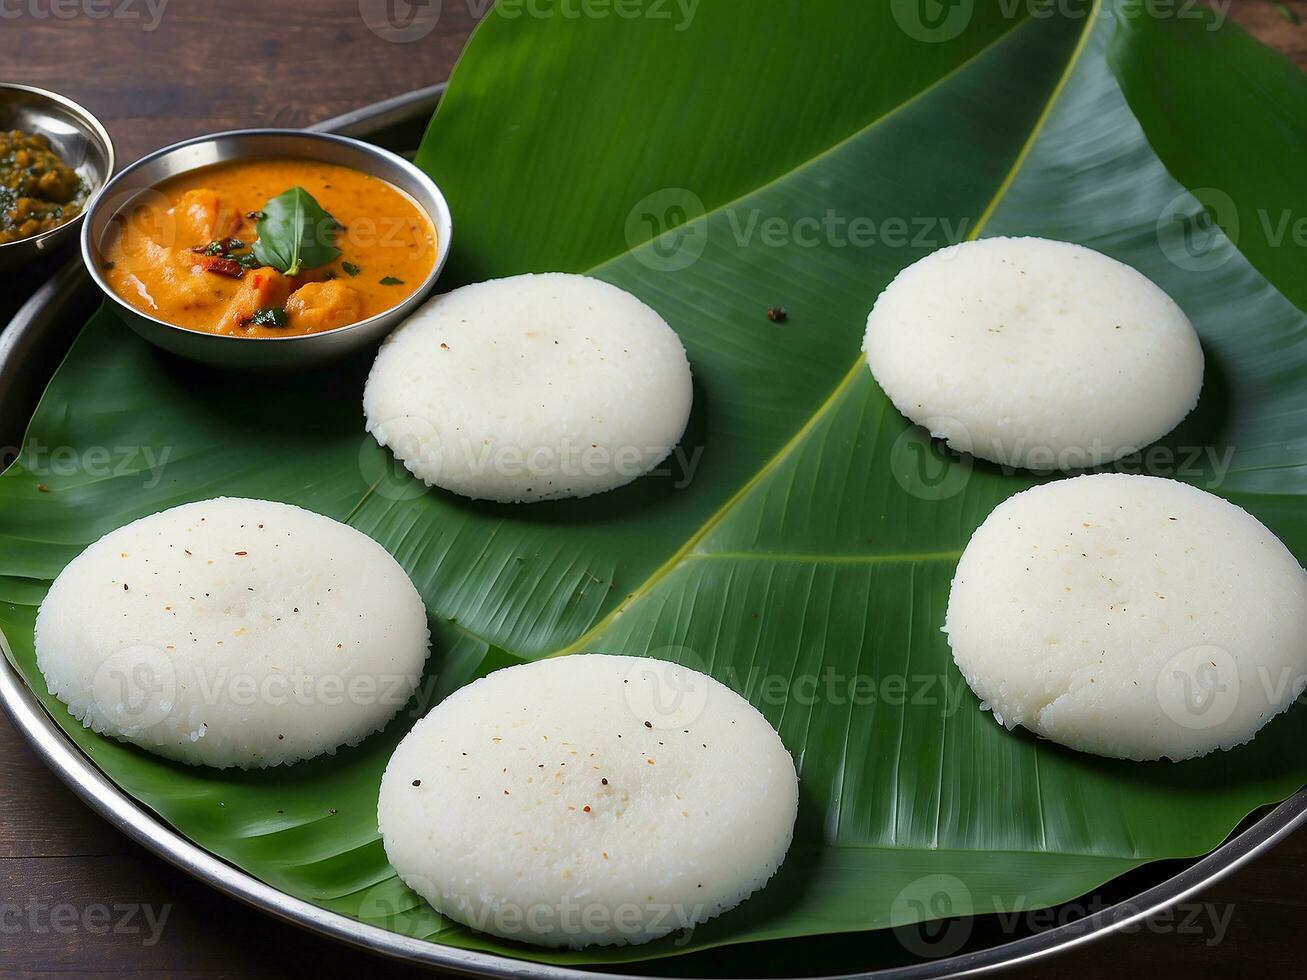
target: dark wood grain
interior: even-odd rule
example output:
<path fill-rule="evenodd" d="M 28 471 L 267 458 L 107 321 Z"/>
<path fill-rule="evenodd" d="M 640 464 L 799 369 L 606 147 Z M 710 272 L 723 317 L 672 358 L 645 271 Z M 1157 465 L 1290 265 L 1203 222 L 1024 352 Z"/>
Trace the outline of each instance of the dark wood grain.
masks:
<path fill-rule="evenodd" d="M 1279 2 L 1272 0 L 1233 0 L 1228 7 L 1230 16 L 1250 33 L 1269 46 L 1283 53 L 1301 67 L 1307 69 L 1307 3 L 1302 0 L 1286 0 Z M 1216 9 L 1225 9 L 1224 4 L 1219 4 Z"/>
<path fill-rule="evenodd" d="M 250 125 L 303 125 L 446 78 L 483 3 L 446 0 L 435 28 L 422 40 L 398 45 L 370 31 L 359 11 L 363 0 L 314 0 L 297 3 L 248 0 L 171 0 L 153 32 L 139 18 L 0 18 L 0 71 L 4 76 L 58 90 L 84 103 L 108 125 L 124 163 L 158 146 L 198 133 Z M 0 978 L 156 976 L 186 978 L 417 976 L 418 972 L 302 933 L 212 891 L 144 851 L 96 816 L 45 769 L 7 723 L 0 717 Z M 1192 904 L 1205 906 L 1187 927 L 1173 921 L 1107 939 L 1010 974 L 1028 980 L 1077 980 L 1107 976 L 1302 977 L 1306 971 L 1296 944 L 1307 915 L 1307 832 L 1199 894 Z M 1307 67 L 1307 30 L 1284 16 L 1288 9 L 1307 22 L 1307 0 L 1234 0 L 1230 15 L 1261 39 Z M 15 300 L 40 279 L 0 282 L 0 303 Z M 49 0 L 23 0 L 4 9 L 49 10 Z M 160 935 L 153 937 L 144 909 L 163 921 Z M 1227 924 L 1222 932 L 1211 925 L 1213 913 Z"/>
<path fill-rule="evenodd" d="M 445 80 L 475 21 L 460 0 L 444 2 L 436 27 L 423 39 L 410 43 L 391 43 L 369 29 L 360 13 L 361 0 L 319 0 L 310 4 L 251 0 L 169 0 L 154 31 L 140 18 L 64 19 L 26 17 L 0 21 L 0 69 L 26 83 L 53 88 L 85 105 L 107 124 L 123 164 L 169 142 L 219 129 L 258 126 L 303 126 L 377 100 Z M 48 6 L 49 0 L 10 0 L 5 9 Z M 145 0 L 132 0 L 133 10 L 145 8 Z"/>

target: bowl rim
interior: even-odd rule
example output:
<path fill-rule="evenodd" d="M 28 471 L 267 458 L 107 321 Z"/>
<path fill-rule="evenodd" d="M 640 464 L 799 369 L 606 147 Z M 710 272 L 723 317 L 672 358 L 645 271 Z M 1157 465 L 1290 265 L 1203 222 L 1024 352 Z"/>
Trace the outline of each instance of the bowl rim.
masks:
<path fill-rule="evenodd" d="M 59 105 L 81 120 L 91 132 L 91 137 L 104 151 L 106 162 L 104 176 L 100 186 L 91 191 L 79 214 L 54 228 L 6 243 L 0 243 L 0 250 L 20 246 L 29 246 L 66 233 L 84 221 L 102 193 L 115 179 L 116 154 L 112 140 L 105 125 L 83 105 L 54 91 L 26 84 L 0 81 L 0 91 L 19 91 L 35 95 Z"/>
<path fill-rule="evenodd" d="M 203 338 L 200 343 L 236 345 L 243 344 L 287 344 L 317 340 L 367 328 L 413 299 L 423 297 L 436 282 L 450 253 L 453 236 L 452 213 L 441 189 L 432 178 L 410 161 L 384 148 L 348 136 L 295 128 L 260 127 L 228 130 L 193 137 L 164 146 L 136 160 L 110 179 L 84 211 L 85 220 L 80 229 L 80 248 L 83 264 L 95 284 L 107 298 L 128 315 L 191 338 Z M 366 156 L 384 157 L 422 184 L 438 205 L 439 214 L 433 214 L 417 200 L 412 201 L 427 217 L 436 233 L 436 256 L 431 270 L 414 291 L 391 306 L 362 320 L 314 333 L 267 337 L 218 334 L 186 328 L 148 314 L 127 303 L 106 282 L 94 257 L 91 239 L 92 216 L 109 196 L 106 192 L 134 173 L 161 158 L 191 146 L 220 140 L 250 137 L 294 137 L 316 142 L 342 144 L 360 151 Z M 213 164 L 203 164 L 178 172 L 189 173 Z M 351 167 L 374 176 L 378 176 L 361 167 Z"/>

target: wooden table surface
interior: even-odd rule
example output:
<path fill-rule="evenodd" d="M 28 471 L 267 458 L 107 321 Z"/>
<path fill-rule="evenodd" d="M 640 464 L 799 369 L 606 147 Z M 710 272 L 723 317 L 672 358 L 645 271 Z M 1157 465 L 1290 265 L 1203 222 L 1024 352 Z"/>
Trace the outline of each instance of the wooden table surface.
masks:
<path fill-rule="evenodd" d="M 166 0 L 155 29 L 147 0 L 103 5 L 139 17 L 53 17 L 51 0 L 6 0 L 0 8 L 0 76 L 55 89 L 85 104 L 107 124 L 123 164 L 165 143 L 218 129 L 265 125 L 300 126 L 446 78 L 484 3 L 445 1 L 432 31 L 419 41 L 398 44 L 371 31 L 361 11 L 383 5 L 369 0 L 314 0 L 307 2 Z M 217 894 L 142 849 L 108 826 L 56 780 L 0 715 L 0 978 L 147 975 L 194 977 L 416 975 L 416 971 L 309 936 Z M 1307 831 L 1195 897 L 1183 915 L 1130 935 L 1114 936 L 1009 975 L 1028 979 L 1191 974 L 1195 977 L 1299 977 L 1305 973 L 1295 941 L 1307 918 Z M 1234 0 L 1232 16 L 1260 38 L 1307 67 L 1307 27 L 1293 24 L 1290 9 L 1307 22 L 1307 0 L 1288 0 L 1286 7 L 1262 0 Z M 0 305 L 11 306 L 34 281 L 0 283 Z"/>

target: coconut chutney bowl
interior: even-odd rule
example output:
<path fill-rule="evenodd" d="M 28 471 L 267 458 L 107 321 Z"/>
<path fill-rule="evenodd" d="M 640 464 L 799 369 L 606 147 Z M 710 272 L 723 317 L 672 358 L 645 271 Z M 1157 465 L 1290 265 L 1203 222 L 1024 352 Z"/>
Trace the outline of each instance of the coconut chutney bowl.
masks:
<path fill-rule="evenodd" d="M 80 209 L 76 215 L 12 241 L 0 241 L 0 273 L 11 273 L 54 252 L 75 238 L 86 212 L 113 172 L 115 159 L 111 138 L 102 123 L 83 106 L 59 94 L 32 86 L 0 82 L 0 134 L 16 131 L 48 141 L 49 150 L 80 178 L 81 186 L 76 198 Z M 0 183 L 0 204 L 7 197 Z"/>
<path fill-rule="evenodd" d="M 421 304 L 441 273 L 452 239 L 452 216 L 442 192 L 426 174 L 397 154 L 344 136 L 290 129 L 252 129 L 219 133 L 179 142 L 146 156 L 117 174 L 88 211 L 81 235 L 82 256 L 89 274 L 120 318 L 143 339 L 181 357 L 221 368 L 260 372 L 309 370 L 376 344 Z M 387 250 L 387 236 L 411 234 L 415 240 Z"/>

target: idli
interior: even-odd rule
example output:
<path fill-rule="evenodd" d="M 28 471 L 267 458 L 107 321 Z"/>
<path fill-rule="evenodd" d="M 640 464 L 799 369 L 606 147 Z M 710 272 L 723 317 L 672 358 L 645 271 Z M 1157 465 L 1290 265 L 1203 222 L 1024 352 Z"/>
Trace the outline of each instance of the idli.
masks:
<path fill-rule="evenodd" d="M 35 626 L 36 659 L 50 690 L 84 726 L 174 760 L 217 767 L 252 768 L 288 764 L 359 742 L 394 716 L 417 688 L 429 645 L 424 603 L 400 566 L 382 547 L 355 529 L 295 506 L 263 500 L 220 498 L 179 506 L 129 523 L 92 543 L 58 575 L 40 607 Z"/>
<path fill-rule="evenodd" d="M 651 659 L 590 654 L 562 657 L 497 671 L 450 696 L 415 727 L 398 746 L 382 779 L 378 822 L 388 857 L 401 878 L 445 916 L 497 936 L 554 947 L 641 943 L 703 922 L 732 908 L 765 884 L 781 864 L 791 840 L 799 796 L 793 761 L 775 731 L 755 708 L 725 685 L 685 667 Z"/>
<path fill-rule="evenodd" d="M 900 412 L 957 451 L 1006 465 L 1048 471 L 1093 467 L 1135 452 L 1171 431 L 1197 405 L 1205 360 L 1196 334 L 1182 310 L 1158 287 L 1130 266 L 1078 245 L 1029 237 L 980 239 L 944 248 L 905 268 L 880 295 L 868 319 L 864 348 L 873 376 Z"/>
<path fill-rule="evenodd" d="M 649 472 L 670 454 L 685 430 L 692 402 L 691 373 L 683 346 L 663 318 L 631 294 L 597 279 L 569 274 L 528 274 L 466 286 L 433 299 L 411 316 L 382 346 L 367 381 L 363 400 L 367 430 L 423 482 L 475 499 L 520 502 L 585 496 L 617 488 Z"/>
<path fill-rule="evenodd" d="M 1018 725 L 1075 749 L 1130 760 L 1188 759 L 1244 743 L 1301 693 L 1307 674 L 1307 578 L 1294 557 L 1270 531 L 1241 508 L 1190 485 L 1153 477 L 1104 474 L 1065 479 L 1017 494 L 996 508 L 973 535 L 961 558 L 950 592 L 945 629 L 956 662 L 971 688 L 1007 729 Z"/>

